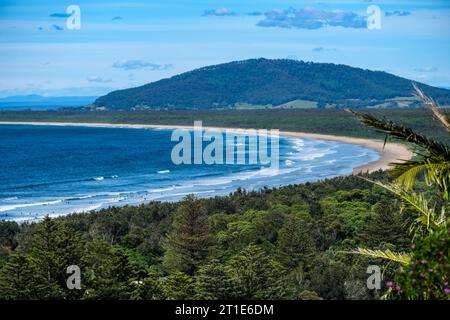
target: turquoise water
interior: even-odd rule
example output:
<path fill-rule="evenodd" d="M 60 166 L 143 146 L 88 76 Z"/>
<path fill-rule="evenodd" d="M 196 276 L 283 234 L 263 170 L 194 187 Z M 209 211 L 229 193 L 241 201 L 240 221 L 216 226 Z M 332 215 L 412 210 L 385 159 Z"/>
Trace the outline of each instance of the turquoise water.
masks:
<path fill-rule="evenodd" d="M 192 193 L 201 198 L 227 194 L 240 187 L 249 190 L 313 181 L 351 173 L 354 168 L 376 160 L 380 157 L 376 151 L 355 145 L 311 139 L 280 138 L 280 170 L 275 170 L 259 165 L 174 165 L 171 160 L 171 151 L 176 142 L 171 141 L 172 130 L 158 129 L 148 129 L 7 125 L 0 125 L 0 219 L 22 221 L 38 220 L 47 214 L 53 216 L 99 209 L 115 205 L 137 204 L 153 201 L 174 201 Z"/>

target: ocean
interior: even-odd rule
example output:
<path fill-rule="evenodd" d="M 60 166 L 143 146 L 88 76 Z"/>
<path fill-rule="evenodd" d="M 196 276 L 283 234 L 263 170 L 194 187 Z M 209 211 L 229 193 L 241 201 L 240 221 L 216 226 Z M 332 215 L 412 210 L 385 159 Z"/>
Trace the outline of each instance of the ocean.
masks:
<path fill-rule="evenodd" d="M 379 159 L 379 154 L 374 150 L 355 145 L 323 140 L 283 137 L 279 139 L 280 169 L 275 170 L 259 165 L 193 165 L 174 165 L 171 160 L 171 150 L 178 143 L 171 141 L 172 129 L 150 129 L 56 126 L 0 125 L 0 220 L 35 221 L 46 215 L 53 216 L 96 210 L 111 206 L 133 205 L 153 201 L 176 201 L 191 193 L 199 197 L 209 197 L 228 194 L 240 187 L 247 190 L 257 190 L 264 187 L 276 187 L 330 178 L 351 173 L 354 168 Z"/>

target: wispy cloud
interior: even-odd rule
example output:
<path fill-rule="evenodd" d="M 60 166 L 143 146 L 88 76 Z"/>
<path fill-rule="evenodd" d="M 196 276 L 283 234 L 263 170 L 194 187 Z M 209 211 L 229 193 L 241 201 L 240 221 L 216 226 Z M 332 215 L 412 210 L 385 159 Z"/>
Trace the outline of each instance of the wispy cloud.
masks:
<path fill-rule="evenodd" d="M 72 14 L 66 13 L 54 13 L 50 14 L 50 17 L 61 18 L 67 18 L 72 16 Z"/>
<path fill-rule="evenodd" d="M 367 28 L 367 22 L 366 17 L 362 16 L 350 11 L 330 11 L 311 8 L 298 9 L 291 8 L 284 10 L 273 10 L 265 13 L 265 18 L 256 24 L 261 27 L 297 28 L 302 29 L 317 29 L 328 26 L 340 26 L 346 28 Z"/>
<path fill-rule="evenodd" d="M 422 67 L 414 69 L 414 71 L 424 73 L 428 73 L 437 72 L 439 69 L 436 67 Z"/>
<path fill-rule="evenodd" d="M 124 19 L 120 16 L 116 16 L 111 19 L 113 21 L 118 21 Z"/>
<path fill-rule="evenodd" d="M 171 68 L 174 66 L 171 64 L 162 64 L 164 65 L 151 63 L 141 60 L 121 60 L 116 62 L 113 65 L 114 68 L 126 70 L 131 70 L 142 69 L 146 68 L 153 71 L 160 70 L 166 70 Z"/>
<path fill-rule="evenodd" d="M 317 52 L 334 52 L 338 50 L 335 48 L 328 48 L 320 47 L 316 47 L 312 49 L 312 51 Z"/>
<path fill-rule="evenodd" d="M 407 16 L 411 15 L 411 12 L 407 11 L 401 11 L 395 10 L 397 11 L 386 11 L 385 14 L 386 17 L 397 16 Z"/>
<path fill-rule="evenodd" d="M 52 25 L 52 28 L 55 30 L 60 31 L 64 30 L 64 28 L 58 25 Z"/>
<path fill-rule="evenodd" d="M 248 12 L 247 15 L 250 16 L 260 16 L 264 15 L 264 13 L 257 11 L 251 11 L 253 12 Z"/>
<path fill-rule="evenodd" d="M 227 8 L 221 7 L 223 8 L 218 8 L 204 11 L 203 16 L 228 16 L 235 15 L 235 12 Z"/>
<path fill-rule="evenodd" d="M 113 81 L 110 79 L 105 79 L 99 76 L 91 76 L 87 78 L 88 81 L 92 83 L 109 83 Z"/>

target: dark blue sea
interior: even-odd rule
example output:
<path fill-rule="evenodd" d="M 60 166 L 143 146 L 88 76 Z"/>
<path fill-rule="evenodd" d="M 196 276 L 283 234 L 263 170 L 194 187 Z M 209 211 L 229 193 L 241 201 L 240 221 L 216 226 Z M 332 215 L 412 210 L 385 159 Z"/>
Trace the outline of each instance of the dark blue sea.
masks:
<path fill-rule="evenodd" d="M 359 146 L 337 142 L 295 138 L 281 138 L 279 142 L 280 148 L 280 170 L 275 170 L 259 165 L 174 165 L 171 160 L 171 151 L 176 142 L 171 141 L 172 130 L 162 129 L 147 129 L 14 125 L 0 125 L 0 220 L 30 221 L 39 219 L 46 215 L 54 216 L 100 209 L 111 206 L 146 203 L 152 201 L 174 201 L 192 193 L 201 198 L 227 194 L 240 187 L 249 190 L 313 181 L 351 173 L 353 168 L 375 161 L 380 157 L 376 151 Z"/>

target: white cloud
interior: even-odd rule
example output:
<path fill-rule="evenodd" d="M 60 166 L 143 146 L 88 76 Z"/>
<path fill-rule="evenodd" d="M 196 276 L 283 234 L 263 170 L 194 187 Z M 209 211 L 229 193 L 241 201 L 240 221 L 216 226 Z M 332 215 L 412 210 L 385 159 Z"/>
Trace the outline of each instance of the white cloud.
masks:
<path fill-rule="evenodd" d="M 86 79 L 90 82 L 99 83 L 108 83 L 113 81 L 110 79 L 106 79 L 102 78 L 99 76 L 91 76 Z"/>
<path fill-rule="evenodd" d="M 438 68 L 436 67 L 422 67 L 414 69 L 414 71 L 424 73 L 428 73 L 437 72 L 438 70 Z"/>
<path fill-rule="evenodd" d="M 169 69 L 173 67 L 171 64 L 162 64 L 164 65 L 151 63 L 141 60 L 122 60 L 115 62 L 113 65 L 114 68 L 126 70 L 133 70 L 146 68 L 153 71 L 160 70 L 165 70 Z"/>
<path fill-rule="evenodd" d="M 360 16 L 352 11 L 330 11 L 311 8 L 298 9 L 291 8 L 284 10 L 273 10 L 265 13 L 265 18 L 256 24 L 261 27 L 297 28 L 302 29 L 317 29 L 329 26 L 340 26 L 346 28 L 367 28 L 367 21 L 365 16 Z"/>
<path fill-rule="evenodd" d="M 212 16 L 210 15 L 217 16 L 228 16 L 235 15 L 235 13 L 231 10 L 227 8 L 221 7 L 223 8 L 218 8 L 204 11 L 203 16 Z"/>

